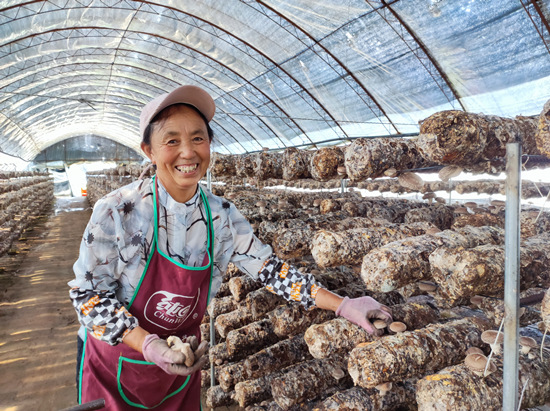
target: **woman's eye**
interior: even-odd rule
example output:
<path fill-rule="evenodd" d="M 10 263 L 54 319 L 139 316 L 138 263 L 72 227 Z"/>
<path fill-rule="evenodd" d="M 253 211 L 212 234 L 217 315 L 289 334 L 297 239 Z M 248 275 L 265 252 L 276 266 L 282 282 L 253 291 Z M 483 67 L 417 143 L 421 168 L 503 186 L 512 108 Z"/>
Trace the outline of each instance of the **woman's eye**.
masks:
<path fill-rule="evenodd" d="M 200 142 L 204 141 L 204 138 L 200 136 L 196 136 L 198 137 L 194 137 L 194 141 L 196 142 Z"/>
<path fill-rule="evenodd" d="M 170 139 L 167 143 L 168 145 L 172 145 L 177 144 L 177 140 L 173 139 L 171 141 Z"/>

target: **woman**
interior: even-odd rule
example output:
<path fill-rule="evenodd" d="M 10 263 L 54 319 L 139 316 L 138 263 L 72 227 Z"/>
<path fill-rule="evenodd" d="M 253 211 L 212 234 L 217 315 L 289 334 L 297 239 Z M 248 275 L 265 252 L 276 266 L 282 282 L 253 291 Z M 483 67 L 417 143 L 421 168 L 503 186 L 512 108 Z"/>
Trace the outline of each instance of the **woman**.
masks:
<path fill-rule="evenodd" d="M 390 310 L 369 297 L 353 299 L 343 298 L 320 287 L 312 275 L 302 274 L 273 255 L 271 247 L 260 242 L 254 235 L 251 226 L 232 204 L 199 186 L 199 181 L 206 173 L 210 159 L 210 146 L 213 136 L 209 123 L 214 116 L 215 104 L 209 94 L 196 86 L 182 86 L 153 100 L 144 107 L 140 117 L 141 147 L 156 168 L 156 175 L 151 179 L 136 181 L 109 194 L 97 202 L 83 237 L 79 258 L 74 265 L 76 279 L 70 282 L 70 295 L 82 325 L 80 335 L 86 341 L 80 367 L 79 401 L 86 402 L 105 397 L 107 409 L 118 410 L 140 408 L 199 410 L 200 406 L 200 369 L 207 363 L 207 342 L 201 343 L 195 352 L 196 360 L 191 367 L 184 366 L 182 354 L 169 348 L 166 339 L 171 335 L 200 338 L 200 323 L 210 298 L 216 294 L 229 262 L 289 301 L 296 301 L 308 308 L 316 307 L 331 310 L 373 333 L 377 333 L 368 318 L 391 321 Z"/>

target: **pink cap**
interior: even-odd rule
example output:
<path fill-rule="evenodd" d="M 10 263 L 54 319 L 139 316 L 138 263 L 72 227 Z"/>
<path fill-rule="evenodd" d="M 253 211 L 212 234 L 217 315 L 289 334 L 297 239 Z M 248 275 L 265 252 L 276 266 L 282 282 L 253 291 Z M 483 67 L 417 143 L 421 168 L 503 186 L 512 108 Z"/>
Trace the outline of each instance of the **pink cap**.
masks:
<path fill-rule="evenodd" d="M 186 85 L 177 88 L 170 92 L 161 95 L 152 100 L 143 107 L 140 116 L 140 134 L 142 138 L 146 128 L 154 117 L 165 108 L 174 104 L 183 103 L 191 105 L 200 111 L 204 115 L 209 123 L 213 117 L 215 112 L 215 103 L 211 96 L 204 90 L 196 86 L 190 85 Z"/>

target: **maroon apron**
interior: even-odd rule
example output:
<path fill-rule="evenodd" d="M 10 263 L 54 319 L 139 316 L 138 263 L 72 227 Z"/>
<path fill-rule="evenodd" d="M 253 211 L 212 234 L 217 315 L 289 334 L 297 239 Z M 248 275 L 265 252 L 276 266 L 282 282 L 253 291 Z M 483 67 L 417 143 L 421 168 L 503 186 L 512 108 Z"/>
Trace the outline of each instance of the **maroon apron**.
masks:
<path fill-rule="evenodd" d="M 142 354 L 122 343 L 112 346 L 93 337 L 88 338 L 87 332 L 83 361 L 80 391 L 80 404 L 102 398 L 106 400 L 106 410 L 130 410 L 135 408 L 165 410 L 200 410 L 201 377 L 200 370 L 190 376 L 169 375 L 153 363 L 145 361 Z M 158 248 L 158 224 L 157 185 L 154 177 L 155 188 L 153 197 L 154 207 L 154 232 L 153 249 L 128 309 L 131 314 L 138 318 L 140 326 L 149 332 L 157 334 L 163 339 L 171 335 L 184 336 L 194 335 L 200 340 L 200 325 L 208 303 L 211 281 L 213 246 L 213 227 L 210 209 L 206 196 L 199 187 L 200 192 L 208 219 L 208 248 L 201 267 L 188 267 L 170 258 Z"/>

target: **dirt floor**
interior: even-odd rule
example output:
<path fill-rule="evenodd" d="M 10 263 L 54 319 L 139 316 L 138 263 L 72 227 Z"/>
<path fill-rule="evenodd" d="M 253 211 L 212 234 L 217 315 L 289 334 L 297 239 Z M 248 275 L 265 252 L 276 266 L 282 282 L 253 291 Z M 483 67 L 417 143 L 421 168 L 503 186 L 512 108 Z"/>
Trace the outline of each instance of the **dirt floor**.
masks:
<path fill-rule="evenodd" d="M 91 214 L 91 210 L 85 197 L 58 198 L 49 216 L 37 219 L 33 228 L 29 230 L 13 246 L 19 253 L 0 257 L 0 411 L 57 411 L 76 406 L 77 402 L 75 379 L 76 359 L 76 337 L 79 326 L 68 296 L 69 288 L 67 284 L 73 277 L 72 266 L 77 258 L 82 234 Z M 216 411 L 232 410 L 238 408 L 220 407 Z"/>
<path fill-rule="evenodd" d="M 68 297 L 69 288 L 67 284 L 73 277 L 72 266 L 78 254 L 80 240 L 91 211 L 85 198 L 72 199 L 60 199 L 48 218 L 39 219 L 35 228 L 25 233 L 21 240 L 14 244 L 19 254 L 0 257 L 0 265 L 3 269 L 0 276 L 0 409 L 5 411 L 24 410 L 59 410 L 76 405 L 75 371 L 76 363 L 76 335 L 78 328 L 76 315 Z"/>

